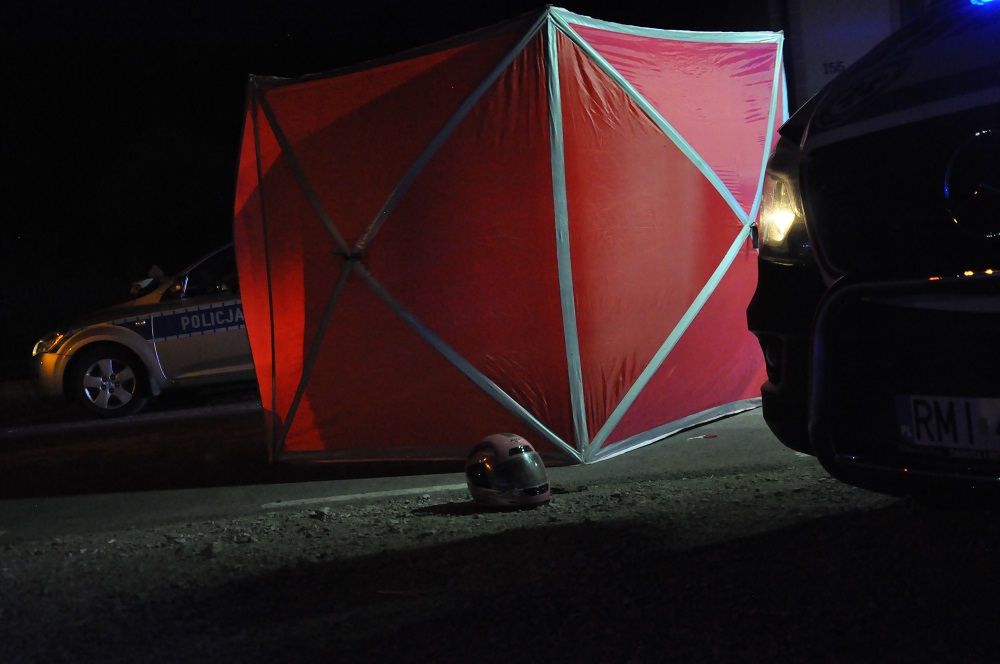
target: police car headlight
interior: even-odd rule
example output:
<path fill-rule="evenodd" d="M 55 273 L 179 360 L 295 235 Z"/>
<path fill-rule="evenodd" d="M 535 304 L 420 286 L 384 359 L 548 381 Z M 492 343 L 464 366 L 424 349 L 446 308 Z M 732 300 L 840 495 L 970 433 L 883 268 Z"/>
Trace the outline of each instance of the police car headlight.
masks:
<path fill-rule="evenodd" d="M 778 263 L 805 263 L 812 261 L 812 247 L 809 237 L 801 198 L 798 173 L 802 155 L 797 145 L 783 137 L 776 147 L 775 153 L 770 157 L 766 170 L 758 216 L 759 249 L 761 258 Z"/>
<path fill-rule="evenodd" d="M 35 345 L 32 352 L 32 357 L 45 353 L 53 352 L 57 351 L 62 344 L 65 338 L 64 333 L 52 332 L 43 336 Z"/>

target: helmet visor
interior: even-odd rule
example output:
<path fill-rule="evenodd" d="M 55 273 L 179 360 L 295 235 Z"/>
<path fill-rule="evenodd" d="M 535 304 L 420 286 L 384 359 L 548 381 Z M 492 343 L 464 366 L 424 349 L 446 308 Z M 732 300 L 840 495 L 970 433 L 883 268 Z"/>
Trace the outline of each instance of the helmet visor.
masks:
<path fill-rule="evenodd" d="M 496 477 L 510 488 L 522 488 L 536 486 L 547 482 L 547 477 L 542 459 L 536 451 L 530 453 L 520 454 L 498 465 L 495 470 Z"/>

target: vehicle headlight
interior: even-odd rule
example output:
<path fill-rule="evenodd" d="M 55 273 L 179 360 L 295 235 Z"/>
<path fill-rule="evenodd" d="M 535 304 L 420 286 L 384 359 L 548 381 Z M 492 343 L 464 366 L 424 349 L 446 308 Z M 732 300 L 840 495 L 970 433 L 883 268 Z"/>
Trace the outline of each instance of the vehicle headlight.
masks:
<path fill-rule="evenodd" d="M 65 334 L 58 332 L 52 332 L 43 336 L 34 346 L 32 353 L 32 357 L 45 353 L 57 351 L 62 344 L 65 338 Z"/>
<path fill-rule="evenodd" d="M 759 245 L 761 258 L 780 263 L 804 263 L 812 261 L 812 247 L 807 230 L 799 186 L 799 169 L 801 154 L 797 145 L 783 137 L 777 144 L 775 152 L 769 159 L 764 179 L 761 202 L 758 214 Z"/>

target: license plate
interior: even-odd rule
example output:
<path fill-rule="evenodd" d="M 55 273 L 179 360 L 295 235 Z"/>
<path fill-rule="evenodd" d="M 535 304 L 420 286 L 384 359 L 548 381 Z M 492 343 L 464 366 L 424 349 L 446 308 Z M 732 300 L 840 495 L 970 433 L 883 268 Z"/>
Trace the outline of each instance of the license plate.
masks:
<path fill-rule="evenodd" d="M 905 444 L 921 447 L 946 448 L 955 455 L 973 458 L 995 459 L 1000 451 L 1000 398 L 975 398 L 911 395 L 899 395 L 896 400 L 900 440 Z"/>

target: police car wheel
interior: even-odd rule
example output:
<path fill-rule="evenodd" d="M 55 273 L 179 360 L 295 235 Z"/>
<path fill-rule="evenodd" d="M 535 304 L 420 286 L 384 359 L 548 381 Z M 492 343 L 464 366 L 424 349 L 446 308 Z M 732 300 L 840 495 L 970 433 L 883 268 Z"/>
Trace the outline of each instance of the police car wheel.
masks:
<path fill-rule="evenodd" d="M 102 417 L 117 417 L 137 413 L 147 402 L 147 381 L 145 369 L 135 356 L 126 350 L 111 346 L 100 346 L 82 351 L 74 363 L 68 386 L 72 398 L 91 414 Z"/>

